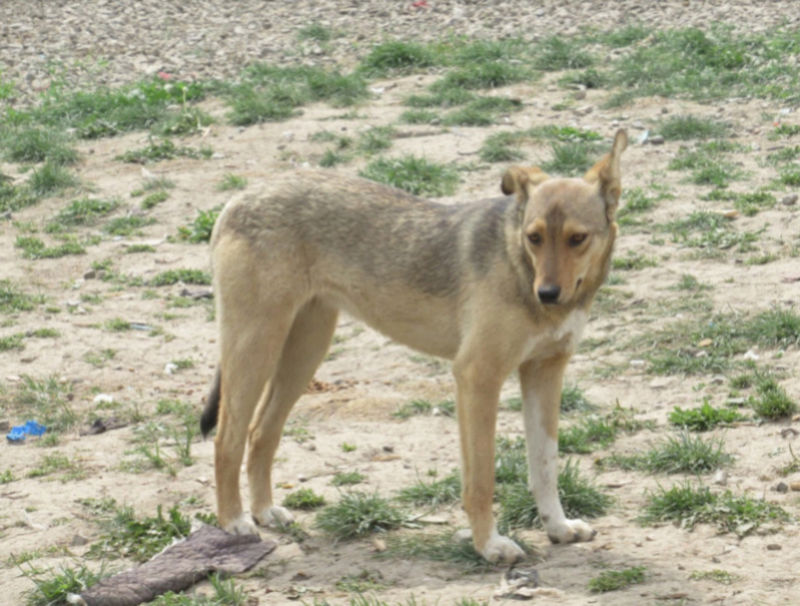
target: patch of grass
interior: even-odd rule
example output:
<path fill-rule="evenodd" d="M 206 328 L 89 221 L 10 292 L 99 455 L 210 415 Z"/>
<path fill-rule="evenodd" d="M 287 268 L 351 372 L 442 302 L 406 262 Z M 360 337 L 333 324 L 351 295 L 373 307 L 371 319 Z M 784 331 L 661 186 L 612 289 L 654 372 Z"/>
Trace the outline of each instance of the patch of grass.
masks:
<path fill-rule="evenodd" d="M 248 602 L 247 595 L 243 589 L 236 586 L 233 579 L 225 579 L 218 573 L 213 573 L 208 579 L 214 591 L 213 595 L 197 594 L 190 595 L 184 594 L 178 594 L 170 591 L 155 598 L 152 602 L 147 602 L 151 606 L 245 606 Z"/>
<path fill-rule="evenodd" d="M 206 243 L 210 241 L 211 235 L 216 221 L 222 209 L 222 206 L 218 206 L 206 211 L 200 210 L 192 223 L 188 226 L 182 226 L 178 228 L 179 237 L 183 240 L 193 243 Z"/>
<path fill-rule="evenodd" d="M 0 337 L 0 352 L 25 349 L 24 343 L 25 333 L 16 333 L 14 334 Z"/>
<path fill-rule="evenodd" d="M 386 557 L 405 559 L 420 559 L 451 564 L 459 567 L 470 573 L 487 572 L 495 568 L 476 552 L 470 540 L 458 540 L 453 530 L 443 530 L 438 532 L 425 534 L 415 533 L 411 534 L 395 533 L 387 537 L 387 549 L 382 555 Z"/>
<path fill-rule="evenodd" d="M 300 40 L 313 40 L 317 42 L 327 42 L 331 40 L 333 36 L 333 33 L 331 29 L 317 22 L 314 22 L 300 28 L 297 33 L 297 38 Z"/>
<path fill-rule="evenodd" d="M 594 63 L 594 59 L 583 47 L 583 41 L 578 37 L 568 38 L 563 36 L 553 35 L 546 38 L 538 45 L 534 62 L 536 68 L 545 71 L 560 71 L 564 70 L 588 68 Z"/>
<path fill-rule="evenodd" d="M 604 448 L 616 439 L 617 429 L 605 419 L 592 415 L 566 428 L 559 428 L 558 437 L 559 452 L 566 453 L 588 454 L 598 448 Z"/>
<path fill-rule="evenodd" d="M 758 233 L 738 230 L 732 226 L 731 220 L 718 213 L 703 211 L 695 211 L 685 218 L 673 221 L 660 228 L 671 233 L 673 241 L 687 247 L 700 249 L 700 254 L 707 257 L 719 256 L 721 252 L 730 249 L 734 249 L 740 252 L 751 252 L 754 242 L 758 240 Z"/>
<path fill-rule="evenodd" d="M 63 228 L 87 225 L 93 225 L 102 217 L 104 217 L 117 209 L 119 202 L 113 199 L 107 200 L 89 198 L 75 199 L 65 207 L 61 209 L 49 223 L 47 230 L 51 232 L 64 230 Z"/>
<path fill-rule="evenodd" d="M 488 126 L 494 124 L 501 115 L 521 110 L 521 102 L 517 99 L 512 99 L 501 97 L 478 97 L 460 108 L 453 110 L 446 114 L 442 121 L 445 126 Z"/>
<path fill-rule="evenodd" d="M 657 130 L 666 140 L 677 140 L 682 141 L 696 139 L 718 139 L 727 136 L 729 129 L 728 125 L 713 119 L 707 118 L 702 118 L 691 115 L 674 115 L 658 123 Z"/>
<path fill-rule="evenodd" d="M 157 192 L 161 190 L 167 190 L 175 188 L 175 183 L 168 178 L 163 176 L 161 177 L 151 177 L 144 180 L 139 188 L 131 192 L 131 197 L 136 197 L 141 196 L 149 192 Z"/>
<path fill-rule="evenodd" d="M 147 195 L 143 198 L 140 205 L 143 210 L 150 210 L 159 204 L 163 203 L 165 201 L 169 198 L 169 193 L 164 190 L 160 190 Z"/>
<path fill-rule="evenodd" d="M 774 504 L 744 496 L 735 496 L 730 491 L 720 494 L 714 493 L 707 487 L 701 485 L 693 486 L 688 482 L 667 489 L 661 488 L 648 494 L 644 513 L 639 520 L 645 524 L 655 524 L 661 522 L 675 522 L 690 530 L 700 523 L 714 524 L 721 533 L 733 532 L 743 537 L 767 522 L 779 523 L 788 521 L 790 517 L 782 508 Z"/>
<path fill-rule="evenodd" d="M 183 136 L 199 133 L 206 127 L 213 124 L 214 120 L 209 114 L 196 107 L 184 105 L 178 112 L 166 112 L 162 118 L 151 128 L 151 133 L 165 137 L 176 135 Z"/>
<path fill-rule="evenodd" d="M 37 237 L 33 236 L 19 236 L 15 242 L 15 247 L 21 249 L 23 258 L 32 259 L 49 259 L 58 258 L 70 255 L 78 255 L 85 254 L 86 251 L 83 245 L 73 238 L 65 239 L 62 243 L 52 246 L 47 246 L 44 241 Z"/>
<path fill-rule="evenodd" d="M 368 55 L 362 59 L 359 70 L 370 77 L 384 77 L 391 74 L 406 74 L 424 70 L 436 64 L 436 56 L 429 47 L 418 43 L 396 40 L 390 40 L 379 44 L 372 48 Z"/>
<path fill-rule="evenodd" d="M 0 172 L 0 212 L 5 213 L 11 213 L 33 205 L 40 201 L 40 197 L 35 195 L 27 184 L 15 185 L 10 182 L 10 179 L 6 178 Z"/>
<path fill-rule="evenodd" d="M 750 403 L 753 410 L 759 417 L 772 421 L 782 419 L 790 416 L 797 411 L 797 403 L 790 399 L 786 392 L 777 382 L 774 377 L 766 375 L 762 375 L 758 377 L 756 387 L 756 397 L 750 398 Z"/>
<path fill-rule="evenodd" d="M 132 507 L 126 506 L 118 507 L 114 505 L 112 515 L 101 518 L 100 523 L 103 533 L 97 542 L 92 545 L 87 553 L 88 557 L 101 558 L 129 558 L 137 562 L 145 562 L 177 539 L 181 539 L 189 535 L 191 528 L 191 520 L 180 512 L 177 506 L 170 507 L 165 517 L 160 504 L 154 517 L 138 518 Z"/>
<path fill-rule="evenodd" d="M 413 485 L 400 490 L 397 497 L 400 502 L 421 506 L 436 507 L 453 503 L 459 500 L 461 493 L 461 480 L 459 472 L 456 470 L 444 478 L 427 482 L 419 480 Z"/>
<path fill-rule="evenodd" d="M 500 132 L 489 135 L 483 142 L 479 151 L 479 156 L 482 161 L 487 162 L 509 162 L 521 160 L 526 156 L 520 149 L 521 138 L 518 134 L 511 132 Z"/>
<path fill-rule="evenodd" d="M 757 214 L 762 210 L 773 208 L 777 202 L 775 196 L 769 192 L 761 191 L 742 193 L 729 192 L 723 189 L 713 191 L 708 195 L 708 199 L 732 202 L 734 208 L 744 215 L 749 217 Z"/>
<path fill-rule="evenodd" d="M 124 162 L 133 163 L 144 164 L 182 157 L 194 159 L 207 159 L 211 157 L 214 152 L 209 148 L 203 148 L 199 149 L 186 146 L 179 146 L 174 143 L 169 138 L 151 139 L 149 143 L 144 147 L 126 152 L 116 158 Z"/>
<path fill-rule="evenodd" d="M 676 406 L 673 411 L 669 413 L 668 418 L 669 423 L 673 425 L 685 428 L 692 431 L 707 431 L 721 425 L 730 425 L 746 418 L 734 409 L 726 408 L 717 408 L 712 406 L 706 399 L 701 407 L 685 410 Z"/>
<path fill-rule="evenodd" d="M 282 503 L 283 506 L 294 509 L 307 510 L 311 510 L 319 508 L 326 504 L 324 497 L 315 493 L 311 488 L 302 488 L 286 495 Z"/>
<path fill-rule="evenodd" d="M 588 587 L 591 593 L 601 593 L 625 589 L 633 585 L 644 583 L 646 570 L 642 565 L 621 570 L 607 570 L 595 577 L 589 580 Z"/>
<path fill-rule="evenodd" d="M 598 151 L 596 145 L 592 143 L 584 141 L 573 141 L 575 142 L 555 143 L 551 143 L 552 155 L 552 159 L 547 161 L 542 164 L 542 169 L 547 172 L 551 172 L 567 176 L 579 176 L 583 174 L 593 165 Z"/>
<path fill-rule="evenodd" d="M 409 192 L 415 195 L 434 196 L 446 196 L 454 193 L 459 180 L 457 172 L 452 166 L 434 163 L 424 158 L 411 155 L 393 159 L 387 158 L 380 158 L 371 162 L 359 173 L 362 177 L 390 185 Z"/>
<path fill-rule="evenodd" d="M 114 218 L 107 222 L 103 230 L 109 234 L 119 236 L 127 236 L 136 232 L 142 228 L 155 222 L 154 219 L 137 214 L 131 214 Z"/>
<path fill-rule="evenodd" d="M 691 170 L 690 182 L 699 185 L 712 185 L 718 188 L 726 188 L 731 181 L 741 178 L 742 172 L 737 166 L 726 159 L 725 154 L 733 150 L 731 145 L 717 141 L 713 141 L 708 143 L 698 144 L 693 147 L 681 147 L 676 157 L 672 159 L 668 165 L 669 170 Z"/>
<path fill-rule="evenodd" d="M 350 472 L 338 472 L 332 477 L 331 484 L 334 486 L 342 486 L 353 485 L 361 483 L 367 478 L 364 475 L 357 471 L 352 471 Z"/>
<path fill-rule="evenodd" d="M 417 399 L 403 405 L 394 412 L 392 416 L 402 419 L 406 419 L 416 415 L 439 414 L 447 416 L 454 416 L 455 412 L 455 402 L 451 400 L 440 402 L 434 405 L 431 401 Z"/>
<path fill-rule="evenodd" d="M 740 576 L 721 569 L 712 569 L 714 570 L 702 571 L 693 571 L 690 575 L 690 580 L 708 580 L 725 585 L 730 585 L 742 578 Z"/>
<path fill-rule="evenodd" d="M 25 477 L 32 478 L 39 478 L 59 474 L 59 479 L 63 482 L 65 482 L 85 477 L 85 470 L 82 469 L 78 461 L 61 453 L 46 454 L 40 459 L 36 467 L 28 471 Z"/>
<path fill-rule="evenodd" d="M 788 167 L 781 170 L 779 177 L 779 182 L 783 185 L 791 187 L 795 187 L 800 186 L 800 166 L 795 165 Z"/>
<path fill-rule="evenodd" d="M 624 256 L 615 257 L 612 261 L 612 269 L 619 271 L 623 271 L 638 270 L 646 268 L 658 266 L 658 262 L 654 259 L 637 253 L 633 251 L 628 251 L 628 253 Z"/>
<path fill-rule="evenodd" d="M 648 451 L 640 454 L 628 455 L 614 455 L 609 459 L 613 464 L 624 469 L 644 470 L 653 473 L 687 473 L 698 474 L 711 472 L 731 463 L 733 457 L 724 451 L 722 439 L 705 439 L 699 435 L 694 435 L 687 431 L 681 431 L 675 435 L 664 438 Z"/>
<path fill-rule="evenodd" d="M 179 283 L 199 285 L 211 285 L 211 277 L 209 273 L 202 270 L 192 269 L 174 269 L 159 273 L 149 281 L 149 284 L 155 287 L 173 285 Z"/>
<path fill-rule="evenodd" d="M 10 483 L 14 481 L 14 477 L 10 469 L 7 469 L 0 474 L 0 485 Z"/>
<path fill-rule="evenodd" d="M 44 295 L 33 295 L 27 294 L 20 290 L 8 279 L 0 279 L 0 313 L 14 313 L 32 310 L 46 301 Z"/>
<path fill-rule="evenodd" d="M 406 520 L 406 515 L 388 500 L 376 495 L 356 491 L 342 495 L 338 503 L 326 507 L 316 515 L 316 525 L 324 531 L 332 535 L 338 540 L 347 540 L 357 538 L 375 532 L 380 532 L 399 528 Z"/>
<path fill-rule="evenodd" d="M 73 410 L 72 403 L 74 395 L 71 383 L 53 375 L 42 378 L 38 378 L 28 375 L 23 375 L 16 391 L 11 395 L 11 401 L 14 408 L 30 416 L 46 426 L 48 432 L 60 433 L 73 427 L 78 421 L 78 414 Z"/>
<path fill-rule="evenodd" d="M 22 570 L 23 574 L 34 583 L 35 587 L 25 593 L 25 606 L 49 606 L 67 604 L 68 594 L 78 594 L 100 581 L 106 574 L 102 571 L 94 572 L 82 564 L 75 568 L 63 566 L 57 571 L 51 569 L 43 570 L 32 567 L 27 570 Z"/>
<path fill-rule="evenodd" d="M 48 160 L 32 172 L 27 184 L 33 194 L 40 197 L 53 195 L 65 189 L 75 186 L 78 182 L 77 178 L 61 165 Z"/>
<path fill-rule="evenodd" d="M 218 191 L 222 191 L 241 190 L 246 188 L 247 184 L 247 178 L 230 173 L 226 173 L 223 177 L 222 181 L 219 182 L 216 187 Z"/>
<path fill-rule="evenodd" d="M 343 75 L 336 71 L 329 71 L 320 67 L 301 66 L 289 67 L 277 67 L 259 63 L 251 65 L 244 70 L 241 83 L 227 91 L 231 108 L 229 119 L 234 125 L 244 126 L 266 121 L 276 121 L 283 120 L 295 114 L 298 108 L 307 103 L 318 101 L 325 101 L 339 107 L 352 105 L 366 98 L 368 94 L 365 81 L 360 74 Z"/>
<path fill-rule="evenodd" d="M 396 132 L 394 128 L 390 126 L 379 126 L 372 127 L 360 133 L 356 145 L 357 150 L 364 155 L 372 155 L 390 148 L 392 144 Z"/>
<path fill-rule="evenodd" d="M 399 121 L 406 124 L 437 124 L 441 122 L 441 116 L 436 112 L 425 109 L 412 109 L 404 112 L 399 116 Z"/>
<path fill-rule="evenodd" d="M 0 156 L 11 162 L 41 163 L 45 162 L 58 166 L 70 165 L 76 163 L 79 155 L 70 145 L 70 141 L 63 131 L 56 128 L 43 128 L 36 126 L 26 126 L 17 128 L 4 128 L 0 137 L 1 149 Z"/>
<path fill-rule="evenodd" d="M 410 107 L 419 109 L 440 108 L 450 108 L 463 105 L 476 99 L 476 94 L 463 88 L 447 88 L 437 87 L 434 92 L 426 94 L 409 96 L 405 101 L 405 105 Z"/>
<path fill-rule="evenodd" d="M 652 32 L 648 44 L 638 46 L 611 65 L 611 82 L 626 91 L 630 97 L 645 96 L 686 97 L 698 101 L 709 101 L 723 98 L 752 96 L 783 100 L 796 100 L 798 96 L 798 67 L 785 65 L 785 53 L 797 46 L 797 33 L 789 28 L 777 28 L 758 34 L 740 34 L 727 27 L 715 27 L 707 30 L 697 28 L 665 29 Z"/>
<path fill-rule="evenodd" d="M 571 518 L 594 518 L 606 512 L 612 501 L 611 497 L 603 493 L 589 481 L 580 475 L 577 463 L 569 459 L 558 475 L 558 493 L 566 515 Z M 508 529 L 541 526 L 538 509 L 527 485 L 527 479 L 518 479 L 512 483 L 502 482 L 498 487 L 498 498 L 500 506 L 500 513 L 498 517 L 498 526 L 504 532 Z"/>

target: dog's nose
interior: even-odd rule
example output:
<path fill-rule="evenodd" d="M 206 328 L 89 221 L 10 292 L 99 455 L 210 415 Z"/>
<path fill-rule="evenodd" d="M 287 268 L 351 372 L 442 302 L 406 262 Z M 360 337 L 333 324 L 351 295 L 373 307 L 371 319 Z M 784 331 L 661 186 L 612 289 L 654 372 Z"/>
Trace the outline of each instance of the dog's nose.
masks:
<path fill-rule="evenodd" d="M 557 285 L 543 285 L 538 289 L 537 293 L 540 300 L 543 304 L 552 304 L 556 303 L 559 297 L 560 293 L 560 287 Z"/>

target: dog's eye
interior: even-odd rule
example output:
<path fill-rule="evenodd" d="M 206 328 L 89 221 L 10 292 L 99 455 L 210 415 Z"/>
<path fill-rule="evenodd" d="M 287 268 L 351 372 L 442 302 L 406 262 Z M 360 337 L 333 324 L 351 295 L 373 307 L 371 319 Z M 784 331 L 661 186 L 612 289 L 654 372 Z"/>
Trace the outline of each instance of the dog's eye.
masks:
<path fill-rule="evenodd" d="M 584 242 L 587 238 L 587 233 L 577 233 L 570 236 L 569 241 L 569 245 L 574 247 L 578 246 Z"/>
<path fill-rule="evenodd" d="M 528 234 L 528 238 L 529 242 L 533 245 L 537 245 L 541 244 L 542 240 L 542 238 L 540 234 L 536 232 L 535 232 Z"/>

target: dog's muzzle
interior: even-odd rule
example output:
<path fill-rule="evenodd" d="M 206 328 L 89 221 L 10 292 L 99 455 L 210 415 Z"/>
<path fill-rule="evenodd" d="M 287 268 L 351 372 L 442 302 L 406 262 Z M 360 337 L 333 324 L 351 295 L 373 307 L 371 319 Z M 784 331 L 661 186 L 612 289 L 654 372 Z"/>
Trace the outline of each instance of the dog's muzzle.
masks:
<path fill-rule="evenodd" d="M 557 285 L 542 285 L 537 291 L 538 299 L 544 304 L 556 304 L 560 295 L 560 287 Z"/>

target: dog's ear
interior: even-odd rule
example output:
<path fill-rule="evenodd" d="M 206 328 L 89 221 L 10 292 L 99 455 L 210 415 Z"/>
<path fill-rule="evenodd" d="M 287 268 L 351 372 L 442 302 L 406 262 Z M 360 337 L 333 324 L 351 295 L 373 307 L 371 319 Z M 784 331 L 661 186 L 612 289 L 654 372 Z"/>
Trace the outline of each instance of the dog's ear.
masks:
<path fill-rule="evenodd" d="M 504 174 L 501 181 L 501 192 L 506 195 L 516 194 L 518 201 L 526 201 L 528 197 L 527 188 L 528 183 L 535 186 L 547 180 L 550 177 L 538 167 L 534 166 L 529 167 L 511 166 Z"/>
<path fill-rule="evenodd" d="M 627 146 L 628 140 L 625 130 L 618 130 L 615 136 L 611 151 L 603 156 L 585 175 L 584 179 L 590 183 L 598 183 L 599 189 L 606 206 L 606 214 L 609 222 L 613 222 L 621 193 L 620 162 L 620 156 Z"/>

